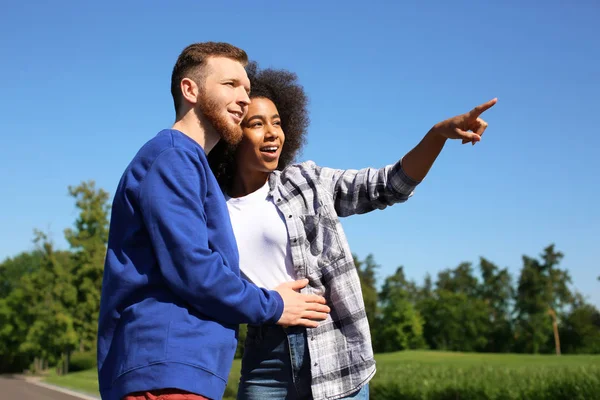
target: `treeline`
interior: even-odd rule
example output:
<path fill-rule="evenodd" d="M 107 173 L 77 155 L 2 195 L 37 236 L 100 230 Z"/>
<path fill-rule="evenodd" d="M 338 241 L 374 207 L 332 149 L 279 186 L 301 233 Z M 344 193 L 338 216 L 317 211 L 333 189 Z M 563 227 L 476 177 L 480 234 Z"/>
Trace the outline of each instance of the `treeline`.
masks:
<path fill-rule="evenodd" d="M 57 366 L 59 374 L 68 372 L 72 352 L 95 352 L 97 327 L 104 259 L 108 237 L 109 195 L 104 190 L 96 188 L 94 182 L 90 181 L 68 189 L 70 195 L 74 198 L 79 214 L 72 228 L 65 230 L 64 235 L 70 246 L 70 251 L 55 250 L 51 239 L 46 233 L 38 231 L 34 233 L 35 250 L 23 253 L 5 260 L 0 266 L 0 372 L 19 372 L 27 368 L 38 369 Z"/>
<path fill-rule="evenodd" d="M 393 275 L 387 277 L 378 292 L 375 278 L 378 267 L 371 254 L 361 261 L 355 255 L 355 261 L 361 280 L 375 351 L 387 352 L 411 349 L 426 349 L 469 352 L 600 354 L 600 312 L 580 294 L 570 289 L 571 278 L 568 270 L 559 268 L 564 255 L 549 244 L 538 258 L 523 256 L 519 278 L 514 280 L 507 268 L 501 268 L 481 256 L 477 269 L 467 261 L 454 268 L 439 272 L 434 282 L 428 274 L 421 285 L 406 278 L 403 267 L 398 267 Z"/>
<path fill-rule="evenodd" d="M 570 275 L 559 267 L 563 255 L 550 245 L 538 259 L 525 256 L 519 279 L 515 282 L 506 268 L 502 269 L 481 257 L 477 275 L 470 263 L 463 263 L 456 268 L 440 272 L 434 283 L 428 275 L 422 284 L 406 279 L 402 266 L 385 279 L 379 290 L 376 280 L 377 266 L 371 254 L 363 260 L 354 257 L 361 281 L 376 352 L 384 352 L 423 348 L 458 351 L 548 353 L 559 350 L 566 353 L 600 353 L 600 313 L 580 295 L 569 290 Z M 95 354 L 97 325 L 104 260 L 108 236 L 109 194 L 90 181 L 67 189 L 79 212 L 72 228 L 65 230 L 64 235 L 70 246 L 68 251 L 56 250 L 48 234 L 38 231 L 34 233 L 35 249 L 4 260 L 0 265 L 0 372 L 19 372 L 25 369 L 56 367 L 59 373 L 67 373 L 74 360 L 87 360 Z M 239 351 L 243 347 L 243 330 Z"/>

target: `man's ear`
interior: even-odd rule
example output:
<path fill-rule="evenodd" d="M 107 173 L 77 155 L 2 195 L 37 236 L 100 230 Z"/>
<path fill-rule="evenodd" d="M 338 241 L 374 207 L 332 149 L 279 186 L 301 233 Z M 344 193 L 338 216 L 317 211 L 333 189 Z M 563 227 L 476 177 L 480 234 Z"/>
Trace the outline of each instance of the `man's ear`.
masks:
<path fill-rule="evenodd" d="M 180 87 L 182 95 L 184 100 L 194 105 L 196 105 L 198 101 L 199 92 L 199 88 L 197 84 L 193 80 L 189 78 L 183 78 L 180 83 Z"/>

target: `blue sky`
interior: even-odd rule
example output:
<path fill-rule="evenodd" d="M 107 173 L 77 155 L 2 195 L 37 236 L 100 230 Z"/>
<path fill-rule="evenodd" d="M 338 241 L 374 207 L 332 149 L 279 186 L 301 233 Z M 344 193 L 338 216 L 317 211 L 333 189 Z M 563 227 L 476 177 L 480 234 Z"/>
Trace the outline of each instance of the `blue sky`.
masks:
<path fill-rule="evenodd" d="M 570 269 L 574 286 L 600 307 L 599 256 L 600 214 L 597 200 L 600 194 L 600 140 L 597 127 L 600 86 L 599 3 L 590 1 L 567 6 L 558 1 L 485 3 L 481 2 L 362 2 L 342 1 L 272 2 L 138 1 L 118 2 L 12 2 L 3 4 L 0 20 L 0 128 L 4 147 L 0 161 L 0 260 L 32 247 L 33 228 L 49 230 L 58 247 L 67 248 L 62 231 L 73 224 L 77 213 L 66 187 L 91 179 L 113 195 L 122 171 L 139 147 L 161 129 L 172 125 L 173 113 L 169 89 L 171 69 L 179 52 L 189 43 L 201 41 L 226 41 L 242 47 L 263 67 L 285 68 L 296 72 L 310 97 L 311 129 L 302 158 L 335 168 L 381 167 L 398 160 L 415 145 L 433 124 L 497 96 L 498 104 L 484 115 L 490 126 L 476 147 L 449 142 L 428 176 L 408 202 L 385 210 L 342 220 L 352 249 L 362 258 L 371 252 L 380 266 L 381 279 L 403 264 L 408 276 L 419 281 L 426 275 L 483 256 L 518 275 L 523 253 L 535 257 L 551 242 L 566 255 L 561 266 Z"/>

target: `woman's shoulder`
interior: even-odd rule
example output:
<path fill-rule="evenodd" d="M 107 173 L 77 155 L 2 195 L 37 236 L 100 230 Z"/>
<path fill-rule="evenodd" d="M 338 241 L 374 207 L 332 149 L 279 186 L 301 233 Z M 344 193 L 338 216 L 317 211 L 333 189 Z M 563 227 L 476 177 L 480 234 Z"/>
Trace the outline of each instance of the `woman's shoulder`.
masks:
<path fill-rule="evenodd" d="M 317 164 L 314 161 L 310 160 L 306 160 L 306 161 L 294 163 L 289 165 L 284 169 L 283 169 L 282 173 L 292 173 L 300 171 L 313 171 L 319 168 Z"/>
<path fill-rule="evenodd" d="M 289 180 L 294 180 L 301 179 L 305 180 L 318 178 L 318 170 L 319 168 L 315 162 L 311 160 L 295 163 L 289 165 L 280 171 L 275 171 L 275 173 L 278 173 L 282 179 Z"/>

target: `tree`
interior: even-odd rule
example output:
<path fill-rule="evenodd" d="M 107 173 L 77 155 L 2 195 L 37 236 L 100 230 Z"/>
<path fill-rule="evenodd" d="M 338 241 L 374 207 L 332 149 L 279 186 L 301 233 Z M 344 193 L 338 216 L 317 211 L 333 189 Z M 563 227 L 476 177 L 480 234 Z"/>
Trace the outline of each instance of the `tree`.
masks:
<path fill-rule="evenodd" d="M 472 264 L 468 262 L 464 262 L 454 269 L 448 269 L 443 271 L 438 274 L 438 280 L 436 284 L 438 289 L 456 293 L 462 293 L 469 297 L 477 298 L 479 294 L 479 284 L 477 279 L 473 274 Z"/>
<path fill-rule="evenodd" d="M 42 252 L 36 250 L 29 252 L 23 252 L 14 257 L 5 259 L 0 265 L 0 372 L 19 372 L 28 366 L 30 361 L 18 350 L 27 332 L 28 326 L 26 320 L 29 310 L 30 303 L 22 298 L 22 281 L 23 277 L 35 272 L 40 268 L 42 257 Z"/>
<path fill-rule="evenodd" d="M 511 312 L 512 300 L 514 297 L 514 289 L 512 283 L 512 278 L 507 268 L 501 269 L 485 258 L 481 257 L 479 267 L 482 279 L 479 296 L 489 308 L 489 316 L 490 334 L 486 351 L 493 352 L 507 352 L 511 350 L 513 337 L 513 331 L 511 317 Z"/>
<path fill-rule="evenodd" d="M 433 294 L 433 285 L 431 276 L 428 272 L 425 277 L 423 286 L 420 292 L 419 301 L 424 300 L 430 298 Z"/>
<path fill-rule="evenodd" d="M 79 345 L 79 351 L 91 350 L 95 348 L 97 328 L 97 318 L 99 311 L 101 289 L 109 226 L 108 218 L 110 210 L 108 193 L 101 189 L 96 188 L 94 181 L 87 181 L 75 187 L 69 187 L 69 193 L 76 201 L 76 206 L 80 212 L 75 224 L 75 229 L 65 229 L 65 236 L 73 251 L 74 267 L 74 284 L 77 289 L 77 306 L 74 311 L 74 326 L 80 340 Z"/>
<path fill-rule="evenodd" d="M 12 258 L 7 258 L 0 266 L 0 299 L 8 297 L 8 296 L 16 286 L 17 287 L 22 276 L 29 274 L 35 271 L 39 268 L 43 254 L 38 250 L 30 252 L 23 252 Z"/>
<path fill-rule="evenodd" d="M 423 300 L 419 308 L 425 320 L 424 331 L 424 337 L 430 347 L 436 349 L 456 351 L 482 351 L 486 348 L 490 331 L 490 310 L 488 306 L 481 298 L 481 288 L 477 279 L 474 275 L 471 263 L 464 262 L 455 268 L 441 271 L 436 282 L 436 288 L 432 296 Z"/>
<path fill-rule="evenodd" d="M 73 318 L 71 312 L 76 306 L 76 290 L 72 283 L 72 278 L 70 262 L 70 254 L 54 251 L 53 245 L 44 233 L 37 231 L 35 241 L 38 245 L 43 255 L 39 270 L 24 277 L 22 281 L 22 299 L 27 301 L 26 332 L 24 339 L 20 346 L 20 351 L 33 356 L 38 357 L 51 363 L 55 363 L 61 359 L 68 359 L 77 342 L 77 336 L 73 327 Z"/>
<path fill-rule="evenodd" d="M 563 318 L 560 330 L 560 335 L 563 349 L 565 353 L 594 354 L 600 354 L 600 311 L 590 304 L 586 302 L 582 295 L 577 294 L 570 310 Z"/>
<path fill-rule="evenodd" d="M 568 271 L 557 268 L 564 255 L 560 252 L 556 252 L 553 244 L 545 248 L 541 256 L 541 261 L 523 255 L 523 265 L 517 288 L 515 309 L 516 313 L 516 325 L 517 345 L 519 350 L 534 353 L 545 352 L 549 350 L 546 345 L 554 330 L 556 352 L 560 355 L 556 317 L 564 307 L 572 302 L 573 297 L 568 287 L 571 280 Z"/>
<path fill-rule="evenodd" d="M 376 269 L 380 267 L 375 262 L 373 255 L 369 254 L 364 261 L 360 261 L 357 256 L 353 254 L 354 263 L 357 269 L 361 285 L 361 289 L 366 311 L 367 317 L 372 332 L 378 311 L 377 306 L 376 272 Z"/>
<path fill-rule="evenodd" d="M 403 267 L 398 267 L 394 274 L 386 278 L 379 296 L 381 311 L 375 323 L 374 338 L 375 350 L 379 352 L 389 352 L 426 347 L 423 337 L 423 320 L 410 297 L 415 297 L 417 290 L 416 285 L 405 278 Z"/>
<path fill-rule="evenodd" d="M 489 333 L 489 310 L 486 304 L 480 299 L 468 297 L 465 293 L 456 293 L 441 289 L 437 289 L 434 297 L 423 302 L 422 312 L 425 319 L 424 336 L 427 343 L 433 349 L 453 351 L 483 351 L 487 345 Z"/>

